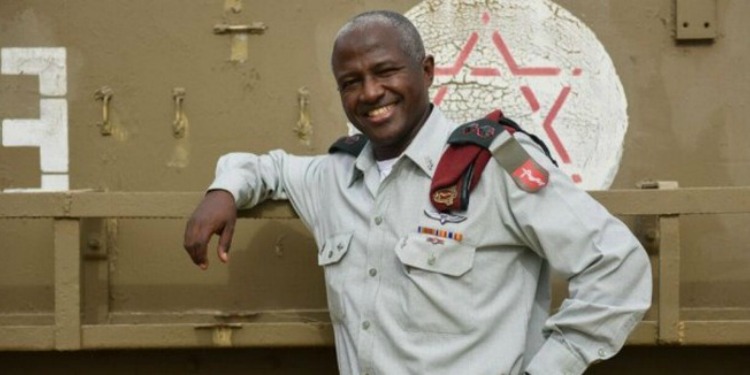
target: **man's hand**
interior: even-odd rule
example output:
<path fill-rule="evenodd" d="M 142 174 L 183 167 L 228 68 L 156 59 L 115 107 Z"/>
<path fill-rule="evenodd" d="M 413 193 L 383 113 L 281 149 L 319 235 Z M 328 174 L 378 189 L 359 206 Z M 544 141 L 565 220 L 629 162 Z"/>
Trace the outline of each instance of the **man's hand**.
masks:
<path fill-rule="evenodd" d="M 229 192 L 222 190 L 214 190 L 207 193 L 190 218 L 187 223 L 184 238 L 184 247 L 194 263 L 204 270 L 208 268 L 207 247 L 213 233 L 219 235 L 218 254 L 220 260 L 225 263 L 228 261 L 228 253 L 230 248 L 237 215 L 237 212 L 233 196 Z"/>

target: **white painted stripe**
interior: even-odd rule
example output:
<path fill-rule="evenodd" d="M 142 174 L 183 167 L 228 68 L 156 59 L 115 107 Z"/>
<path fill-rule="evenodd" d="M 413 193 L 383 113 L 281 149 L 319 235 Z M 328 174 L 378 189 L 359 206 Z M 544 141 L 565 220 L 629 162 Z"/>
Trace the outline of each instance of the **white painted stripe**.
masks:
<path fill-rule="evenodd" d="M 68 142 L 68 126 L 67 101 L 63 99 L 41 99 L 40 104 L 40 119 L 7 119 L 2 122 L 2 144 L 7 147 L 20 146 L 40 146 L 40 161 L 42 173 L 49 172 L 67 173 L 69 157 Z"/>
<path fill-rule="evenodd" d="M 41 181 L 41 191 L 65 191 L 69 190 L 69 176 L 66 174 L 61 175 L 55 174 L 43 174 Z"/>
<path fill-rule="evenodd" d="M 39 75 L 40 94 L 44 96 L 64 96 L 67 92 L 66 59 L 66 48 L 5 48 L 0 51 L 0 70 L 1 74 L 10 75 Z"/>

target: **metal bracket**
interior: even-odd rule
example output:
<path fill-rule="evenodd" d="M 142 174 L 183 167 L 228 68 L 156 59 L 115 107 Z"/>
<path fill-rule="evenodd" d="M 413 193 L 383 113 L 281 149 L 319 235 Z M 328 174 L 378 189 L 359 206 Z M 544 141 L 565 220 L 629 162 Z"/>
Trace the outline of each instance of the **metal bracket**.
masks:
<path fill-rule="evenodd" d="M 183 110 L 183 103 L 185 98 L 186 92 L 185 88 L 179 87 L 173 88 L 173 97 L 175 105 L 175 117 L 172 124 L 173 136 L 176 138 L 181 138 L 185 136 L 186 130 L 188 125 L 188 121 L 186 116 Z"/>
<path fill-rule="evenodd" d="M 83 259 L 88 260 L 104 260 L 108 259 L 110 250 L 114 245 L 114 241 L 116 241 L 118 224 L 117 219 L 105 218 L 87 218 L 81 220 L 81 234 L 80 241 L 82 245 L 82 251 Z"/>
<path fill-rule="evenodd" d="M 675 6 L 676 8 L 676 28 L 675 37 L 677 41 L 714 40 L 717 36 L 717 0 L 676 0 Z"/>
<path fill-rule="evenodd" d="M 108 136 L 112 134 L 112 127 L 110 122 L 109 109 L 109 104 L 113 95 L 112 89 L 107 86 L 103 86 L 95 92 L 94 96 L 96 100 L 102 100 L 102 122 L 98 124 L 100 128 L 101 135 Z"/>
<path fill-rule="evenodd" d="M 219 24 L 215 25 L 213 30 L 215 34 L 241 33 L 256 34 L 263 34 L 268 27 L 264 23 L 260 22 L 254 22 L 248 25 L 237 25 Z"/>
<path fill-rule="evenodd" d="M 639 216 L 635 218 L 635 227 L 634 232 L 646 250 L 648 254 L 655 255 L 659 253 L 659 246 L 661 238 L 659 227 L 659 218 L 655 215 L 649 215 L 645 216 Z M 677 189 L 679 184 L 675 181 L 661 181 L 645 180 L 637 183 L 637 188 L 646 190 L 653 189 Z"/>
<path fill-rule="evenodd" d="M 301 143 L 302 143 L 310 147 L 313 130 L 309 106 L 310 100 L 310 91 L 305 87 L 298 89 L 299 118 L 297 123 L 293 130 L 297 136 Z"/>
<path fill-rule="evenodd" d="M 254 23 L 243 25 L 218 24 L 213 27 L 214 34 L 228 34 L 232 35 L 230 57 L 230 61 L 239 62 L 243 62 L 247 60 L 248 56 L 248 35 L 253 34 L 263 34 L 268 27 L 262 22 L 252 22 Z"/>

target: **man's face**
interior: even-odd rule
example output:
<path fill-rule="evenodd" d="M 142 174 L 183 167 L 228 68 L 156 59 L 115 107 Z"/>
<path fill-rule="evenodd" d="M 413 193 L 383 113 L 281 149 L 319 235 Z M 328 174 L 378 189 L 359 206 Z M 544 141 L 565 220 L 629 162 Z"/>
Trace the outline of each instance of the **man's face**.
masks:
<path fill-rule="evenodd" d="M 380 22 L 372 22 L 362 27 L 358 27 L 340 37 L 335 43 L 332 58 L 333 73 L 339 89 L 343 108 L 350 122 L 359 130 L 367 136 L 372 143 L 376 159 L 381 160 L 397 157 L 404 151 L 428 117 L 430 110 L 428 89 L 432 82 L 435 63 L 430 55 L 420 62 L 415 61 L 400 48 L 398 32 L 388 25 Z"/>

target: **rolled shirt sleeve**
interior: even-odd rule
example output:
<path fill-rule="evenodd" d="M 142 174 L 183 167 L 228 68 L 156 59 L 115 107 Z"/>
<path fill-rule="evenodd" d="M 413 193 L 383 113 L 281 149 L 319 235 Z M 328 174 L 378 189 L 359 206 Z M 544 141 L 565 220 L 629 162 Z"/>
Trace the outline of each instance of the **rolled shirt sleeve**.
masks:
<path fill-rule="evenodd" d="M 236 206 L 240 209 L 251 208 L 266 200 L 289 200 L 298 214 L 309 228 L 313 227 L 314 213 L 318 208 L 317 204 L 320 191 L 316 187 L 320 175 L 319 171 L 324 163 L 325 155 L 312 157 L 288 155 L 284 150 L 275 150 L 263 155 L 259 155 L 248 153 L 232 153 L 222 156 L 217 163 L 215 178 L 207 190 L 224 190 L 230 192 L 234 197 Z"/>

